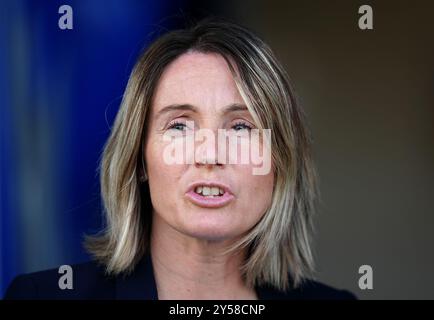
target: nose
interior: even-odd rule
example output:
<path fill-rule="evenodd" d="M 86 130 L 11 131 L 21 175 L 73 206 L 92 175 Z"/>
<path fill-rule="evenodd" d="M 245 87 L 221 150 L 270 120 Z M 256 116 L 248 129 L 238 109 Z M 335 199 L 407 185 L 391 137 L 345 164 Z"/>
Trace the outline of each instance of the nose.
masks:
<path fill-rule="evenodd" d="M 210 167 L 217 166 L 222 167 L 223 165 L 223 163 L 219 162 L 217 157 L 215 156 L 205 155 L 203 156 L 196 156 L 195 159 L 195 166 L 198 167 Z"/>
<path fill-rule="evenodd" d="M 204 167 L 211 168 L 215 166 L 223 167 L 224 163 L 223 163 L 222 159 L 224 159 L 223 155 L 219 155 L 219 153 L 223 148 L 219 148 L 217 141 L 218 141 L 217 136 L 214 131 L 212 136 L 208 134 L 205 141 L 200 142 L 196 145 L 194 159 L 194 163 L 196 167 Z"/>

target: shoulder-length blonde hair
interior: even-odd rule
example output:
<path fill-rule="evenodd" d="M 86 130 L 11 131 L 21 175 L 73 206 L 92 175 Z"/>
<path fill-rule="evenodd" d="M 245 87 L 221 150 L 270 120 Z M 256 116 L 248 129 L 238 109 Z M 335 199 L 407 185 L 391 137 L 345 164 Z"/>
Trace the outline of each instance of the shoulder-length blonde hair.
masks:
<path fill-rule="evenodd" d="M 132 72 L 110 136 L 105 146 L 100 167 L 101 191 L 107 225 L 101 235 L 86 238 L 86 246 L 105 267 L 108 273 L 115 274 L 131 271 L 137 262 L 149 248 L 152 213 L 148 184 L 141 179 L 145 169 L 143 147 L 148 116 L 156 86 L 165 67 L 179 56 L 189 51 L 220 54 L 226 59 L 239 90 L 258 127 L 271 129 L 272 157 L 275 179 L 271 206 L 260 221 L 233 248 L 248 248 L 248 255 L 241 271 L 248 285 L 268 285 L 282 290 L 297 286 L 303 278 L 309 277 L 313 268 L 313 260 L 310 245 L 314 199 L 317 193 L 315 173 L 310 150 L 310 139 L 305 123 L 303 112 L 296 102 L 287 74 L 268 46 L 250 31 L 236 24 L 207 19 L 192 27 L 167 33 L 156 40 L 139 58 Z"/>

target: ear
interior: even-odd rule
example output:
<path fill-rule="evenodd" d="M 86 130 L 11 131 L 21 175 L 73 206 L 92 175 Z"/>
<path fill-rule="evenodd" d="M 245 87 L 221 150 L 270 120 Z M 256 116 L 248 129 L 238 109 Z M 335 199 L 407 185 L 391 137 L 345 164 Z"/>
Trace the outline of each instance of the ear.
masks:
<path fill-rule="evenodd" d="M 140 170 L 139 181 L 143 183 L 144 182 L 146 182 L 148 178 L 147 175 L 146 171 L 145 171 L 142 169 Z"/>
<path fill-rule="evenodd" d="M 148 177 L 147 175 L 146 168 L 143 158 L 142 159 L 141 164 L 139 166 L 139 181 L 143 183 L 143 182 L 147 181 Z"/>
<path fill-rule="evenodd" d="M 146 182 L 148 180 L 147 171 L 146 173 L 145 154 L 146 146 L 143 142 L 140 144 L 139 155 L 140 159 L 138 159 L 138 163 L 137 163 L 139 178 L 139 182 L 142 183 Z"/>

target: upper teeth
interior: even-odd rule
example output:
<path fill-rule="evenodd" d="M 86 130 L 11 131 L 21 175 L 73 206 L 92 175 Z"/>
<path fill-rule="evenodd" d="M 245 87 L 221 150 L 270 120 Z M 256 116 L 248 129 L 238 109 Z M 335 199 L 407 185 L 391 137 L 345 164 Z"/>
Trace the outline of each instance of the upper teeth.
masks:
<path fill-rule="evenodd" d="M 204 186 L 200 186 L 195 188 L 195 192 L 204 196 L 215 196 L 222 195 L 226 192 L 224 190 L 218 187 L 210 187 Z"/>

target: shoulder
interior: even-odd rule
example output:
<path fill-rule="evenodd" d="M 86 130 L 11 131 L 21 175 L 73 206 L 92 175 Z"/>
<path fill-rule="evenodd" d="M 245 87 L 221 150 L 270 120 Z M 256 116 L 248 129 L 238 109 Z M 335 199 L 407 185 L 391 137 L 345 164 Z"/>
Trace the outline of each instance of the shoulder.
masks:
<path fill-rule="evenodd" d="M 354 294 L 349 291 L 345 290 L 338 289 L 317 281 L 305 279 L 301 283 L 297 288 L 288 289 L 287 291 L 280 291 L 276 289 L 269 287 L 262 287 L 258 290 L 259 292 L 260 298 L 264 299 L 281 300 L 287 300 L 291 299 L 298 300 L 356 300 L 357 298 Z"/>
<path fill-rule="evenodd" d="M 114 294 L 114 283 L 113 279 L 105 274 L 104 268 L 93 261 L 84 263 L 72 265 L 66 271 L 60 268 L 31 273 L 17 276 L 11 283 L 8 288 L 4 297 L 6 300 L 41 299 L 110 299 Z M 66 282 L 70 285 L 66 288 L 60 284 Z M 68 278 L 65 277 L 68 273 Z"/>

